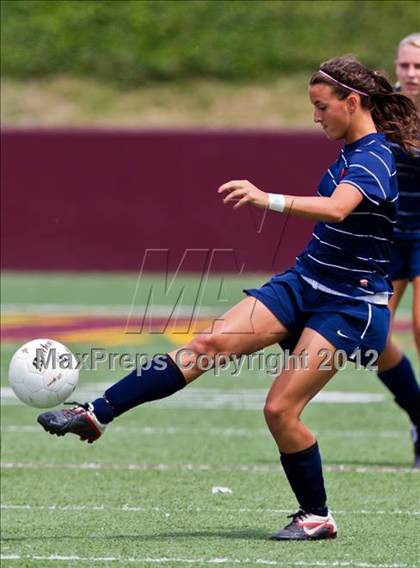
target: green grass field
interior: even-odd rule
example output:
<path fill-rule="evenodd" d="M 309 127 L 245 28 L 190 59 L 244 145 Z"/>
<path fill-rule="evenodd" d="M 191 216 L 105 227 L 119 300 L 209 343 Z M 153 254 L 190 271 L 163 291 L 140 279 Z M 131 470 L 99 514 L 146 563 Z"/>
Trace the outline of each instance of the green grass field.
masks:
<path fill-rule="evenodd" d="M 408 420 L 395 405 L 374 374 L 349 367 L 337 375 L 325 389 L 330 397 L 311 404 L 304 413 L 304 421 L 317 433 L 324 460 L 329 503 L 339 525 L 339 538 L 333 542 L 277 543 L 267 540 L 268 534 L 286 523 L 286 515 L 295 511 L 296 504 L 278 462 L 278 453 L 266 428 L 262 412 L 263 399 L 272 379 L 264 371 L 244 371 L 239 377 L 207 375 L 170 400 L 140 407 L 120 417 L 97 443 L 87 446 L 71 435 L 61 439 L 47 435 L 36 423 L 37 409 L 16 403 L 7 389 L 7 368 L 11 356 L 22 341 L 12 335 L 25 329 L 59 330 L 53 338 L 62 339 L 75 353 L 96 345 L 117 352 L 165 352 L 184 338 L 157 333 L 126 339 L 100 328 L 60 331 L 70 315 L 127 316 L 137 282 L 134 275 L 4 274 L 2 283 L 3 335 L 1 371 L 2 402 L 2 566 L 203 566 L 207 565 L 244 566 L 403 568 L 419 566 L 420 475 L 410 469 L 412 459 Z M 210 299 L 204 303 L 209 312 L 218 313 L 241 298 L 241 287 L 265 281 L 263 276 L 223 279 L 223 301 L 215 299 L 221 283 L 216 277 L 210 281 Z M 79 393 L 100 391 L 103 383 L 109 383 L 124 373 L 102 369 L 81 372 Z M 396 338 L 418 368 L 411 334 L 401 331 Z M 187 304 L 193 302 L 194 277 L 184 277 Z M 398 317 L 409 319 L 410 295 L 406 296 Z M 232 493 L 212 493 L 213 487 L 229 487 Z M 162 307 L 169 301 L 161 292 L 155 300 Z M 160 276 L 154 275 L 147 282 L 159 283 Z"/>
<path fill-rule="evenodd" d="M 316 128 L 313 122 L 310 102 L 307 93 L 308 74 L 303 72 L 261 82 L 249 81 L 237 83 L 205 78 L 153 83 L 124 89 L 90 78 L 75 77 L 70 75 L 55 75 L 51 77 L 20 79 L 3 78 L 1 84 L 2 105 L 0 110 L 2 123 L 17 127 L 28 125 L 42 127 L 67 127 L 166 128 L 264 128 L 268 129 L 289 128 Z"/>

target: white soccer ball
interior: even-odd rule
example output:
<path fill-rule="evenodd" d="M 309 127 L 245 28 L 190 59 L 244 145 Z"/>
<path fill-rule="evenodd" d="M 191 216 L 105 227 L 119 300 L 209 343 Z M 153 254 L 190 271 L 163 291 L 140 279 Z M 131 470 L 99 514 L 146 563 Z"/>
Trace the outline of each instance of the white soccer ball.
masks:
<path fill-rule="evenodd" d="M 49 339 L 35 339 L 25 344 L 16 351 L 11 360 L 9 367 L 9 383 L 17 397 L 23 402 L 31 406 L 42 408 L 50 408 L 61 403 L 69 397 L 77 385 L 79 377 L 79 372 L 76 359 L 69 349 L 59 342 Z"/>

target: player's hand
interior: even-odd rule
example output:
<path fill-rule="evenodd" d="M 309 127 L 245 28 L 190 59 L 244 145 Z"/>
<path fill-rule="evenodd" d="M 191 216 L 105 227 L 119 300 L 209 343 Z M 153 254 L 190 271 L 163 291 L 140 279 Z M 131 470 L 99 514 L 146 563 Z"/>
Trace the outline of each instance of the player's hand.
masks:
<path fill-rule="evenodd" d="M 223 203 L 236 202 L 232 209 L 238 209 L 247 203 L 251 204 L 264 209 L 268 207 L 269 198 L 267 193 L 263 192 L 247 180 L 236 180 L 232 181 L 229 181 L 218 188 L 218 193 L 221 194 L 225 193 L 226 195 L 223 200 Z"/>

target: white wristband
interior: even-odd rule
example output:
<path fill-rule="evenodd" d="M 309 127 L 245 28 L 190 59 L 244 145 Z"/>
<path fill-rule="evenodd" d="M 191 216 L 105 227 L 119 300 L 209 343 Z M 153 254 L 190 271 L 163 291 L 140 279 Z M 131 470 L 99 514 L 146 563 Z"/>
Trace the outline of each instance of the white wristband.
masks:
<path fill-rule="evenodd" d="M 269 201 L 268 208 L 275 211 L 282 212 L 284 211 L 286 204 L 286 200 L 284 195 L 280 194 L 275 194 L 269 193 L 268 195 Z"/>

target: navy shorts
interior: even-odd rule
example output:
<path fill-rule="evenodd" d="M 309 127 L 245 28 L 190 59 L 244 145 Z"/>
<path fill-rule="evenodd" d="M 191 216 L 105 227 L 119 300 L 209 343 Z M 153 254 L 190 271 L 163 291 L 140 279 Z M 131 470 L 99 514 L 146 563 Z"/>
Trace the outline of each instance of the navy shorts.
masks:
<path fill-rule="evenodd" d="M 358 360 L 363 366 L 372 361 L 372 350 L 381 353 L 385 348 L 390 322 L 390 313 L 388 307 L 384 305 L 376 305 L 360 300 L 330 294 L 315 289 L 300 276 L 293 268 L 273 277 L 259 289 L 245 289 L 245 293 L 258 299 L 271 311 L 290 333 L 287 339 L 279 344 L 284 349 L 293 350 L 297 343 L 305 327 L 313 329 L 319 333 L 338 349 L 344 350 L 348 358 Z"/>
<path fill-rule="evenodd" d="M 411 280 L 417 276 L 420 276 L 420 240 L 396 240 L 392 252 L 390 267 L 390 275 L 392 280 L 408 279 Z"/>

